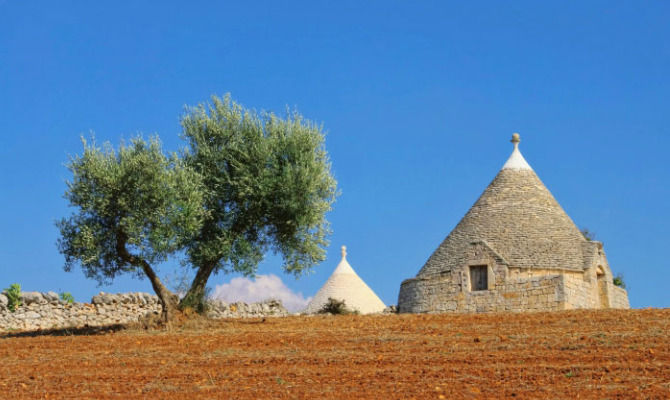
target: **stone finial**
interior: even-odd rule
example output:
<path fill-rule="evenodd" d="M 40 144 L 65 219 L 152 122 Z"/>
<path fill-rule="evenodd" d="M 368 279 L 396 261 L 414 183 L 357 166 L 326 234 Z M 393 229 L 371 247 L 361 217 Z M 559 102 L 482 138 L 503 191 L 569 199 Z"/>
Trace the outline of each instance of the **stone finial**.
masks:
<path fill-rule="evenodd" d="M 343 245 L 341 248 L 341 252 L 342 258 L 346 258 L 347 253 L 346 248 L 347 247 Z"/>
<path fill-rule="evenodd" d="M 513 133 L 511 141 L 514 146 L 513 152 L 507 161 L 503 166 L 503 169 L 522 170 L 533 170 L 523 157 L 518 147 L 521 140 L 519 133 Z"/>

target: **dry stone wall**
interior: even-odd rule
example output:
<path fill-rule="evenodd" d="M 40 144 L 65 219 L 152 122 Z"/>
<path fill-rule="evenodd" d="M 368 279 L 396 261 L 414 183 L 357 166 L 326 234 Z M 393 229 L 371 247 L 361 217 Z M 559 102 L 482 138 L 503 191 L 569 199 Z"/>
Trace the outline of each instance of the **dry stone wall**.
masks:
<path fill-rule="evenodd" d="M 454 279 L 450 273 L 409 279 L 402 283 L 398 302 L 399 312 L 406 313 L 452 312 L 535 311 L 547 311 L 582 308 L 629 308 L 627 292 L 608 281 L 603 289 L 606 296 L 600 296 L 598 283 L 584 274 L 565 272 L 561 274 L 535 276 L 496 284 L 488 290 L 474 291 L 464 289 L 463 284 Z M 600 304 L 604 300 L 607 304 Z"/>
<path fill-rule="evenodd" d="M 614 308 L 625 309 L 631 308 L 630 307 L 629 301 L 626 289 L 612 285 L 612 302 L 611 306 Z"/>
<path fill-rule="evenodd" d="M 565 295 L 562 283 L 563 278 L 559 275 L 528 278 L 527 280 L 496 285 L 493 290 L 471 291 L 463 291 L 460 284 L 454 284 L 451 278 L 447 276 L 438 276 L 408 279 L 402 283 L 398 305 L 400 313 L 467 312 L 522 311 L 539 311 L 560 310 L 565 308 Z"/>
<path fill-rule="evenodd" d="M 511 265 L 521 268 L 550 269 L 560 266 L 564 269 L 583 270 L 585 262 L 582 246 L 586 241 L 572 221 L 538 177 L 532 170 L 512 170 L 502 169 L 463 218 L 429 258 L 417 276 L 427 275 L 457 268 L 465 264 L 468 248 L 473 242 L 484 241 Z"/>
<path fill-rule="evenodd" d="M 589 308 L 601 308 L 598 299 L 597 287 L 592 284 L 589 280 L 589 277 L 584 274 L 567 274 L 564 279 L 565 291 L 567 298 L 566 308 L 570 309 Z"/>
<path fill-rule="evenodd" d="M 207 316 L 214 319 L 221 318 L 243 318 L 266 317 L 278 317 L 287 316 L 290 314 L 283 306 L 279 300 L 269 300 L 257 303 L 246 303 L 242 302 L 228 303 L 216 300 L 209 303 L 209 307 L 207 312 Z"/>
<path fill-rule="evenodd" d="M 581 308 L 628 308 L 627 292 L 614 286 L 611 272 L 601 242 L 587 240 L 518 151 L 519 136 L 515 134 L 512 141 L 516 148 L 505 165 L 466 214 L 428 259 L 415 278 L 404 281 L 401 285 L 398 302 L 399 312 L 446 312 L 524 311 Z"/>
<path fill-rule="evenodd" d="M 157 296 L 147 293 L 133 293 L 111 294 L 102 292 L 92 298 L 91 303 L 83 303 L 77 302 L 71 303 L 61 300 L 55 292 L 22 292 L 21 297 L 21 304 L 13 313 L 8 307 L 8 299 L 4 294 L 0 294 L 0 331 L 25 331 L 45 329 L 55 329 L 103 326 L 136 322 L 142 317 L 149 313 L 160 314 L 161 308 Z M 274 316 L 285 316 L 290 314 L 277 299 L 263 302 L 250 304 L 242 303 L 234 303 L 230 304 L 218 301 L 211 301 L 207 316 L 211 318 L 240 318 Z"/>

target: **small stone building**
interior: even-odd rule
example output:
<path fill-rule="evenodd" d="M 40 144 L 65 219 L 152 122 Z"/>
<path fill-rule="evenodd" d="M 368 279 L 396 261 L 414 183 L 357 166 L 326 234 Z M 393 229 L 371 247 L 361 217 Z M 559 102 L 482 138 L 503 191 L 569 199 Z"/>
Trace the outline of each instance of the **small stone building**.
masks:
<path fill-rule="evenodd" d="M 401 285 L 398 302 L 399 313 L 451 312 L 532 311 L 584 308 L 629 308 L 627 292 L 613 283 L 613 277 L 601 242 L 587 240 L 544 185 L 519 151 L 519 134 L 513 134 L 514 151 L 501 170 L 468 212 L 430 257 L 415 278 L 405 280 Z"/>
<path fill-rule="evenodd" d="M 312 299 L 304 311 L 307 314 L 311 314 L 318 313 L 330 298 L 343 301 L 348 309 L 357 311 L 361 314 L 378 313 L 383 312 L 386 307 L 379 297 L 370 288 L 355 272 L 346 259 L 346 247 L 342 246 L 341 251 L 342 259 L 330 277 Z"/>

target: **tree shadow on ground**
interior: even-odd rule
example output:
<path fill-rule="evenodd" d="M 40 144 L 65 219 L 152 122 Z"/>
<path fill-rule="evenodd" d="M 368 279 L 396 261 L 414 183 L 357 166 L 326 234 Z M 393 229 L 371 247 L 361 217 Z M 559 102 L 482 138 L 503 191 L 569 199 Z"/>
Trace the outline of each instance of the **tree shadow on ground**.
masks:
<path fill-rule="evenodd" d="M 116 332 L 127 329 L 127 325 L 121 324 L 113 324 L 115 325 L 97 326 L 91 326 L 62 328 L 47 329 L 32 331 L 7 332 L 0 334 L 0 339 L 11 338 L 31 337 L 48 336 L 77 336 L 102 335 Z"/>
<path fill-rule="evenodd" d="M 31 331 L 14 331 L 0 333 L 0 339 L 49 336 L 89 336 L 110 334 L 122 331 L 141 331 L 145 330 L 154 331 L 168 330 L 169 331 L 178 331 L 182 330 L 191 331 L 195 331 L 220 328 L 222 325 L 239 324 L 272 324 L 272 318 L 261 317 L 257 318 L 233 318 L 211 319 L 198 315 L 194 313 L 186 315 L 179 313 L 177 318 L 167 326 L 162 322 L 158 316 L 151 315 L 138 321 L 125 324 L 117 324 L 102 326 L 91 326 L 63 328 L 44 329 Z"/>

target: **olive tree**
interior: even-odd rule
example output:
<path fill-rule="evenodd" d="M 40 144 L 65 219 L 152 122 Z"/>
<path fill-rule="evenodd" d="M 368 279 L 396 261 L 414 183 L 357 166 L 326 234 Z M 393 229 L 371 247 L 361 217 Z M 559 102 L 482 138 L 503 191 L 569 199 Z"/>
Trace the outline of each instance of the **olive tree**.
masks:
<path fill-rule="evenodd" d="M 130 145 L 121 144 L 117 153 L 109 143 L 100 148 L 83 140 L 83 155 L 71 157 L 68 167 L 72 174 L 72 180 L 67 182 L 67 189 L 64 196 L 75 210 L 72 215 L 57 222 L 61 237 L 57 243 L 59 250 L 65 257 L 65 271 L 79 264 L 87 277 L 95 279 L 102 285 L 120 274 L 129 274 L 148 278 L 162 305 L 162 315 L 165 320 L 171 319 L 179 301 L 163 284 L 157 275 L 156 266 L 190 242 L 195 234 L 200 232 L 202 220 L 204 215 L 202 181 L 199 174 L 187 166 L 174 154 L 167 156 L 163 154 L 158 137 L 153 137 L 148 142 L 139 137 L 132 140 Z"/>
<path fill-rule="evenodd" d="M 288 112 L 283 118 L 271 113 L 248 110 L 233 101 L 228 94 L 223 99 L 213 96 L 211 102 L 188 109 L 182 119 L 183 137 L 189 146 L 184 156 L 185 163 L 202 176 L 203 206 L 206 212 L 201 228 L 187 245 L 186 256 L 195 270 L 193 281 L 180 305 L 202 308 L 207 281 L 212 273 L 240 272 L 247 276 L 255 273 L 258 265 L 268 251 L 282 255 L 284 271 L 298 275 L 324 259 L 329 226 L 325 217 L 336 197 L 336 182 L 331 173 L 329 157 L 325 149 L 322 128 L 304 118 L 296 112 Z"/>

